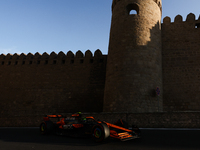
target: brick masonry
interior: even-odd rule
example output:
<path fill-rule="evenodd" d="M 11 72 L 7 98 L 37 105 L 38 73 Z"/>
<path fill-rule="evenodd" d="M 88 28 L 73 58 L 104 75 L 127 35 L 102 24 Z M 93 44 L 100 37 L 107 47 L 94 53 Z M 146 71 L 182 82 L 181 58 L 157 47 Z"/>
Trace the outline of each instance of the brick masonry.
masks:
<path fill-rule="evenodd" d="M 23 54 L 19 55 L 1 55 L 0 62 L 0 88 L 1 92 L 0 97 L 1 102 L 0 105 L 0 109 L 1 115 L 9 116 L 16 115 L 36 115 L 46 113 L 59 113 L 66 112 L 87 111 L 100 112 L 103 108 L 103 98 L 105 79 L 106 62 L 107 56 L 102 55 L 101 51 L 97 50 L 92 57 L 91 51 L 86 51 L 84 56 L 82 52 L 78 51 L 75 56 L 72 52 L 68 52 L 65 56 L 61 51 L 58 55 L 52 52 L 49 56 L 46 52 L 41 56 L 38 52 L 34 55 L 30 54 L 26 55 Z"/>
<path fill-rule="evenodd" d="M 164 93 L 163 91 L 164 101 L 164 110 L 169 111 L 199 111 L 200 109 L 200 49 L 200 18 L 197 20 L 195 20 L 195 15 L 190 13 L 187 17 L 186 21 L 183 21 L 182 16 L 179 15 L 175 17 L 174 22 L 171 22 L 171 18 L 168 17 L 164 18 L 162 26 L 162 49 L 163 55 L 162 54 L 163 63 L 162 61 L 163 69 L 163 87 Z"/>
<path fill-rule="evenodd" d="M 158 103 L 157 98 L 154 93 L 157 86 L 162 90 L 162 62 L 161 39 L 161 1 L 145 0 L 114 0 L 112 8 L 112 20 L 111 25 L 110 36 L 107 65 L 106 78 L 104 97 L 104 112 L 128 112 L 132 113 L 145 112 L 154 112 L 158 110 Z M 163 99 L 161 93 L 159 100 L 160 101 L 159 106 L 160 111 L 164 110 L 162 106 Z M 138 13 L 134 14 L 129 14 L 130 10 L 134 10 Z"/>
<path fill-rule="evenodd" d="M 118 119 L 122 119 L 128 122 L 129 126 L 134 125 L 138 126 L 140 128 L 200 128 L 200 112 L 162 112 L 160 113 L 83 113 L 83 116 L 92 116 L 97 120 L 105 121 L 111 123 L 115 123 Z M 39 127 L 40 124 L 43 120 L 44 115 L 40 114 L 41 115 L 34 115 L 26 116 L 28 115 L 15 116 L 17 115 L 6 117 L 1 117 L 0 120 L 0 126 L 3 127 Z M 61 114 L 64 115 L 69 116 L 72 114 L 70 113 L 64 113 L 66 114 Z"/>
<path fill-rule="evenodd" d="M 102 55 L 101 51 L 97 50 L 94 55 L 88 50 L 83 54 L 80 50 L 74 55 L 70 50 L 66 55 L 62 52 L 56 55 L 53 51 L 50 55 L 46 53 L 40 54 L 14 54 L 0 55 L 0 111 L 1 115 L 0 120 L 0 126 L 37 126 L 41 121 L 44 114 L 51 114 L 68 113 L 80 111 L 85 112 L 95 112 L 91 114 L 100 119 L 112 122 L 120 118 L 127 120 L 130 124 L 134 123 L 141 127 L 190 127 L 199 128 L 200 104 L 200 21 L 200 17 L 196 21 L 194 14 L 189 14 L 185 22 L 180 15 L 176 16 L 173 23 L 169 17 L 165 17 L 161 26 L 159 18 L 161 13 L 154 15 L 158 19 L 152 18 L 154 26 L 149 22 L 150 27 L 146 28 L 143 21 L 139 20 L 134 30 L 138 35 L 139 40 L 131 41 L 135 34 L 128 34 L 119 42 L 130 41 L 127 43 L 143 43 L 143 46 L 127 45 L 112 46 L 115 51 L 112 56 Z M 162 10 L 161 0 L 144 0 L 149 3 L 143 4 L 141 0 L 114 0 L 112 9 L 118 13 L 117 8 L 117 3 L 128 2 L 137 2 L 141 8 L 147 8 L 154 13 Z M 161 93 L 159 107 L 161 112 L 158 112 L 158 100 L 155 93 L 155 89 L 157 85 L 161 87 Z M 107 82 L 110 92 L 107 91 L 105 83 L 110 73 L 114 74 L 113 78 L 109 78 L 112 83 Z M 120 30 L 111 28 L 117 36 L 124 36 L 121 32 L 126 30 Z M 137 22 L 137 18 L 133 15 L 131 16 L 127 14 L 127 17 L 132 17 L 132 22 Z M 108 65 L 107 57 L 116 56 Z M 116 42 L 116 36 L 113 36 L 110 42 Z M 127 52 L 121 53 L 120 49 L 126 48 Z M 130 8 L 137 9 L 136 5 L 131 5 Z M 124 92 L 122 98 L 118 93 Z M 146 18 L 145 12 L 141 14 Z M 131 51 L 132 48 L 139 51 Z M 108 98 L 104 102 L 104 97 Z M 114 101 L 115 97 L 119 101 Z M 145 29 L 143 33 L 141 29 Z M 106 97 L 104 93 L 108 93 Z M 117 17 L 117 14 L 112 17 Z M 141 35 L 136 32 L 137 30 Z M 109 93 L 112 95 L 110 98 Z M 141 10 L 138 15 L 142 12 Z"/>

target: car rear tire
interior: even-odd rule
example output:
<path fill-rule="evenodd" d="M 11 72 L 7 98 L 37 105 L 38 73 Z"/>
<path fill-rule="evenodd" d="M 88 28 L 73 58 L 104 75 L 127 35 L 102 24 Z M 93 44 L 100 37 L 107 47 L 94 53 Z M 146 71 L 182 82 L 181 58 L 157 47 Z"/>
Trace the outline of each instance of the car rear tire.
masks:
<path fill-rule="evenodd" d="M 97 124 L 93 127 L 92 132 L 92 137 L 95 142 L 101 142 L 110 136 L 110 130 L 108 126 L 106 124 L 100 123 L 101 124 Z"/>

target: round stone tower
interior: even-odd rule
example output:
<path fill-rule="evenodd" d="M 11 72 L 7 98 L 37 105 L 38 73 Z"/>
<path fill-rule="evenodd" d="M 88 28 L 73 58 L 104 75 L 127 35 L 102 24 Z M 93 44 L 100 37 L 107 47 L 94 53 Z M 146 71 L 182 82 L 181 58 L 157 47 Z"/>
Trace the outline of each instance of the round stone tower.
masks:
<path fill-rule="evenodd" d="M 153 112 L 162 111 L 162 67 L 161 44 L 161 25 L 162 5 L 161 0 L 113 0 L 112 9 L 112 18 L 110 36 L 108 55 L 104 100 L 104 112 L 124 112 L 128 113 L 149 112 Z M 159 97 L 155 94 L 156 87 L 160 87 L 161 93 Z"/>

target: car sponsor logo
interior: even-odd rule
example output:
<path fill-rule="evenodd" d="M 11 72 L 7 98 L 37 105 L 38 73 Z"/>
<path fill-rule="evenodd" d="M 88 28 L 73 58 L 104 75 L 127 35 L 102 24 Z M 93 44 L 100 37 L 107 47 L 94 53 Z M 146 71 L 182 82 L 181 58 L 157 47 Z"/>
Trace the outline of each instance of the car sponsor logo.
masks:
<path fill-rule="evenodd" d="M 63 129 L 73 129 L 73 125 L 63 125 Z"/>
<path fill-rule="evenodd" d="M 65 118 L 65 120 L 70 120 L 68 121 L 75 120 L 75 117 L 69 117 Z"/>

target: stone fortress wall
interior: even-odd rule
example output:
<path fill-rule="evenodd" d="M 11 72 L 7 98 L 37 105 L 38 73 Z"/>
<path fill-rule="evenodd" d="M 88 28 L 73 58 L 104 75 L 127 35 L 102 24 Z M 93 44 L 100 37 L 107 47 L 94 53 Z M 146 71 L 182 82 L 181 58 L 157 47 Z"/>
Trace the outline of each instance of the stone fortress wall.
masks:
<path fill-rule="evenodd" d="M 146 106 L 142 111 L 138 110 L 137 113 L 131 112 L 120 112 L 109 113 L 109 105 L 107 111 L 103 112 L 105 105 L 104 99 L 105 95 L 106 74 L 108 67 L 107 55 L 103 55 L 100 50 L 95 51 L 94 55 L 88 50 L 84 54 L 80 51 L 76 52 L 75 56 L 70 50 L 66 55 L 62 51 L 58 54 L 52 52 L 50 55 L 46 53 L 40 54 L 14 54 L 0 55 L 0 88 L 1 92 L 0 97 L 0 105 L 1 121 L 0 126 L 37 126 L 40 122 L 41 117 L 46 114 L 53 114 L 77 112 L 78 111 L 87 112 L 102 119 L 107 117 L 107 121 L 120 117 L 132 123 L 135 121 L 141 127 L 199 127 L 200 92 L 200 18 L 196 21 L 194 14 L 189 14 L 184 22 L 181 15 L 177 15 L 173 23 L 169 17 L 165 17 L 162 24 L 157 21 L 150 31 L 150 37 L 156 42 L 147 42 L 148 50 L 153 50 L 152 46 L 155 46 L 155 43 L 161 40 L 161 56 L 161 63 L 157 62 L 158 66 L 153 66 L 161 69 L 161 78 L 162 84 L 160 84 L 162 101 L 160 104 L 162 108 L 161 112 L 157 113 L 157 99 L 155 91 L 156 84 L 150 88 L 152 89 L 149 96 L 155 100 L 150 111 Z M 129 64 L 127 72 L 132 68 L 130 62 L 126 63 L 126 56 L 130 56 L 129 51 L 124 54 L 117 57 L 113 62 L 119 64 L 118 69 Z M 139 60 L 132 66 L 139 64 L 144 66 L 147 59 Z M 127 101 L 122 101 L 117 107 L 128 106 Z M 160 10 L 162 10 L 161 0 L 154 0 L 158 5 Z M 121 0 L 113 0 L 113 9 L 118 2 L 119 4 Z M 146 46 L 136 47 L 141 51 L 146 50 Z M 125 82 L 128 86 L 129 81 L 127 77 Z M 134 4 L 131 8 L 137 9 Z M 156 40 L 160 34 L 161 39 Z M 156 6 L 149 0 L 147 0 L 154 6 Z M 141 76 L 143 76 L 143 70 L 141 70 Z M 140 86 L 146 88 L 145 84 Z M 161 32 L 157 31 L 160 27 Z M 124 0 L 128 2 L 133 0 Z M 142 97 L 145 100 L 146 95 Z M 139 0 L 134 0 L 140 2 Z"/>
<path fill-rule="evenodd" d="M 164 111 L 200 111 L 200 16 L 198 20 L 195 20 L 195 15 L 191 13 L 188 15 L 186 20 L 184 21 L 182 16 L 179 15 L 175 17 L 174 22 L 171 22 L 171 19 L 169 17 L 165 17 L 163 21 L 162 28 L 162 56 L 163 62 L 162 60 L 163 70 L 163 87 Z"/>
<path fill-rule="evenodd" d="M 94 55 L 88 50 L 84 54 L 79 50 L 75 55 L 70 51 L 65 55 L 62 51 L 58 54 L 53 52 L 49 55 L 45 53 L 41 55 L 37 52 L 34 56 L 30 53 L 27 55 L 23 54 L 19 55 L 16 54 L 12 55 L 0 55 L 0 92 L 1 90 L 0 99 L 1 100 L 0 107 L 1 115 L 7 116 L 14 115 L 29 115 L 46 114 L 81 111 L 86 112 L 90 111 L 94 112 L 98 112 L 102 111 L 103 103 L 103 97 L 105 80 L 106 62 L 107 56 L 102 54 L 100 50 L 95 51 Z"/>

